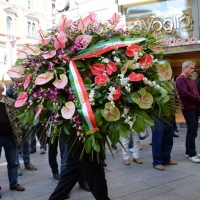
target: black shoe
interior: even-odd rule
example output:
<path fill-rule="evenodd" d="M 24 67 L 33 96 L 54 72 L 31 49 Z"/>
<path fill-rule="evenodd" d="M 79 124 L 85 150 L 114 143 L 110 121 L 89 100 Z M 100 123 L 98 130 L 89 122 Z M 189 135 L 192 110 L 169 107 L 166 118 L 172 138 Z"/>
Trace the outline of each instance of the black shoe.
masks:
<path fill-rule="evenodd" d="M 64 199 L 70 199 L 70 196 L 68 194 L 67 197 Z"/>
<path fill-rule="evenodd" d="M 60 178 L 60 175 L 58 174 L 53 174 L 53 178 L 57 180 L 61 179 Z"/>
<path fill-rule="evenodd" d="M 30 154 L 35 153 L 37 151 L 33 149 L 31 151 L 30 149 Z"/>
<path fill-rule="evenodd" d="M 104 167 L 107 167 L 107 165 L 104 160 L 100 160 L 100 164 Z"/>
<path fill-rule="evenodd" d="M 179 132 L 177 128 L 173 130 L 175 131 L 173 132 Z"/>
<path fill-rule="evenodd" d="M 149 145 L 152 145 L 152 143 L 149 143 Z"/>
<path fill-rule="evenodd" d="M 178 137 L 180 136 L 174 133 L 173 136 L 174 137 Z"/>
<path fill-rule="evenodd" d="M 80 188 L 88 192 L 91 192 L 88 184 L 87 183 L 86 181 L 85 183 L 84 183 L 78 186 L 80 187 Z"/>

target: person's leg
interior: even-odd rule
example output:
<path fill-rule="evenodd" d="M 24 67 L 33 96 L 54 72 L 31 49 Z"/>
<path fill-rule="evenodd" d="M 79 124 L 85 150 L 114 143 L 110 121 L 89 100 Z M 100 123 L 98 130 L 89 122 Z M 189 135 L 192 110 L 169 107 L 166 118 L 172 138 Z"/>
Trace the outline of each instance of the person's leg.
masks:
<path fill-rule="evenodd" d="M 132 134 L 133 142 L 133 158 L 139 158 L 139 154 L 140 142 L 140 138 L 139 134 Z"/>
<path fill-rule="evenodd" d="M 31 141 L 30 150 L 32 153 L 36 152 L 36 138 L 34 130 L 31 134 Z"/>
<path fill-rule="evenodd" d="M 55 174 L 59 174 L 58 167 L 57 159 L 57 155 L 58 151 L 57 153 L 58 143 L 58 138 L 57 136 L 53 144 L 50 142 L 49 145 L 48 157 L 49 159 L 49 164 L 51 168 L 53 175 Z"/>
<path fill-rule="evenodd" d="M 22 136 L 22 138 L 23 146 L 22 144 L 23 158 L 24 164 L 25 166 L 30 163 L 30 138 L 31 137 L 27 138 L 24 133 Z"/>
<path fill-rule="evenodd" d="M 67 155 L 68 151 L 67 153 L 67 144 L 65 142 L 61 141 L 59 141 L 60 150 L 61 154 L 61 163 L 60 170 L 60 174 L 62 177 L 62 173 L 66 167 L 66 163 Z"/>
<path fill-rule="evenodd" d="M 128 149 L 129 147 L 129 149 L 133 148 L 133 138 L 131 133 L 130 138 Z"/>
<path fill-rule="evenodd" d="M 162 165 L 163 161 L 163 157 L 161 148 L 163 136 L 163 128 L 161 123 L 163 122 L 161 120 L 157 120 L 156 122 L 155 120 L 155 124 L 152 128 L 152 150 L 153 162 L 153 166 Z"/>
<path fill-rule="evenodd" d="M 49 199 L 50 200 L 64 200 L 71 191 L 73 187 L 74 187 L 78 180 L 81 175 L 81 173 L 76 163 L 75 163 L 71 153 L 65 155 L 68 157 L 66 159 L 66 167 L 62 173 L 62 175 L 59 181 L 57 186 L 54 191 L 51 195 Z"/>
<path fill-rule="evenodd" d="M 10 188 L 17 186 L 18 182 L 18 162 L 17 164 L 18 156 L 18 152 L 17 148 L 14 143 L 13 137 L 11 136 L 10 136 L 2 139 L 3 143 L 3 146 L 5 151 L 5 155 L 8 165 L 7 163 L 8 175 L 10 186 Z"/>
<path fill-rule="evenodd" d="M 184 111 L 182 112 L 186 121 L 187 126 L 186 143 L 186 154 L 190 157 L 196 156 L 196 151 L 195 140 L 197 136 L 198 124 L 198 117 L 196 111 Z"/>
<path fill-rule="evenodd" d="M 171 160 L 171 153 L 173 145 L 173 129 L 172 122 L 173 124 L 172 120 L 169 120 L 167 124 L 167 122 L 163 122 L 164 127 L 163 130 L 164 134 L 163 135 L 162 145 L 161 146 L 163 158 L 163 164 L 166 164 L 170 162 Z"/>
<path fill-rule="evenodd" d="M 121 137 L 121 141 L 123 146 L 122 149 L 122 155 L 124 160 L 124 164 L 126 165 L 130 165 L 129 154 L 128 150 L 128 146 L 129 140 L 126 138 Z"/>

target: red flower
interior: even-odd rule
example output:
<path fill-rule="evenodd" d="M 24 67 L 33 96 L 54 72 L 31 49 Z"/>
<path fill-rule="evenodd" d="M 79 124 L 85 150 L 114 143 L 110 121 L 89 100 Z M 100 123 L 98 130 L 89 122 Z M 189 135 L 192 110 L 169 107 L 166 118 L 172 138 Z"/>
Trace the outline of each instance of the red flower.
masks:
<path fill-rule="evenodd" d="M 104 74 L 100 74 L 100 75 L 95 76 L 94 80 L 96 84 L 97 83 L 98 85 L 102 85 L 107 82 L 108 78 L 108 76 Z"/>
<path fill-rule="evenodd" d="M 126 50 L 126 55 L 130 57 L 132 57 L 136 54 L 135 53 L 140 51 L 140 46 L 136 45 L 133 45 L 129 46 Z"/>
<path fill-rule="evenodd" d="M 144 69 L 148 69 L 151 65 L 153 61 L 153 56 L 151 55 L 147 55 L 143 56 L 139 61 L 139 64 L 142 66 L 144 66 Z"/>
<path fill-rule="evenodd" d="M 132 72 L 128 77 L 130 80 L 131 81 L 135 82 L 140 81 L 144 79 L 144 75 L 139 73 Z"/>
<path fill-rule="evenodd" d="M 103 73 L 105 70 L 105 66 L 102 64 L 95 64 L 91 66 L 91 71 L 93 75 L 98 75 L 103 74 Z"/>
<path fill-rule="evenodd" d="M 116 101 L 121 97 L 121 91 L 119 86 L 118 86 L 115 91 L 115 94 L 113 94 L 113 100 Z"/>
<path fill-rule="evenodd" d="M 111 61 L 109 62 L 108 62 L 106 67 L 106 71 L 108 75 L 112 75 L 112 73 L 117 71 L 117 68 L 115 63 Z"/>

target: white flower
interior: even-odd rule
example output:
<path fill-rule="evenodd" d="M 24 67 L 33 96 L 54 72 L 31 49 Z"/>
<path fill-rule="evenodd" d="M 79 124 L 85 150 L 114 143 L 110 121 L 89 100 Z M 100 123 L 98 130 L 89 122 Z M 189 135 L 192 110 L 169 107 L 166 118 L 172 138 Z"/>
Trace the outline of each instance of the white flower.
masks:
<path fill-rule="evenodd" d="M 107 99 L 112 102 L 113 100 L 113 95 L 115 94 L 116 90 L 114 87 L 110 86 L 109 89 L 110 93 L 108 93 L 108 95 Z"/>
<path fill-rule="evenodd" d="M 139 52 L 139 56 L 143 56 L 143 53 L 141 52 Z"/>
<path fill-rule="evenodd" d="M 154 87 L 159 90 L 161 88 L 159 87 L 161 86 L 157 85 Z"/>
<path fill-rule="evenodd" d="M 129 108 L 124 108 L 124 114 L 127 115 L 129 110 Z"/>
<path fill-rule="evenodd" d="M 118 62 L 116 63 L 120 62 L 120 58 L 116 57 L 118 56 L 113 56 L 115 57 L 113 58 L 115 62 Z"/>
<path fill-rule="evenodd" d="M 128 76 L 127 78 L 120 78 L 120 83 L 122 86 L 126 86 L 128 84 L 129 80 Z"/>
<path fill-rule="evenodd" d="M 153 62 L 158 62 L 158 59 L 154 59 Z"/>
<path fill-rule="evenodd" d="M 140 64 L 139 63 L 135 63 L 135 68 L 139 69 L 140 68 Z"/>
<path fill-rule="evenodd" d="M 112 51 L 112 54 L 115 55 L 117 53 L 114 51 Z"/>
<path fill-rule="evenodd" d="M 105 58 L 103 59 L 102 60 L 103 63 L 108 63 L 109 61 L 109 59 Z"/>
<path fill-rule="evenodd" d="M 95 91 L 92 89 L 89 94 L 89 98 L 90 102 L 94 101 L 94 97 Z"/>
<path fill-rule="evenodd" d="M 139 59 L 138 52 L 135 52 L 134 59 L 136 61 Z"/>

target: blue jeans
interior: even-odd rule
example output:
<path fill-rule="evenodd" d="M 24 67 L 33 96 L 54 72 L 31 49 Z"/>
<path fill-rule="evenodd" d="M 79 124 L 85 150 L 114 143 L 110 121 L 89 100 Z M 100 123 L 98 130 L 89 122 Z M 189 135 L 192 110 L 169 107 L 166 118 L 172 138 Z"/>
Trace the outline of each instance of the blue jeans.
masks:
<path fill-rule="evenodd" d="M 155 121 L 154 120 L 155 124 L 152 128 L 152 148 L 153 162 L 153 166 L 155 166 L 169 163 L 171 159 L 171 157 L 170 155 L 172 150 L 173 144 L 173 130 L 172 121 L 168 119 L 168 123 L 160 119 Z"/>
<path fill-rule="evenodd" d="M 36 142 L 36 136 L 34 130 L 31 134 L 31 142 L 30 149 L 32 150 L 36 150 L 37 148 L 36 149 L 36 144 L 37 140 Z M 40 149 L 42 150 L 46 150 L 46 146 L 47 145 L 43 144 L 42 139 L 41 137 L 39 138 L 38 139 L 40 143 Z"/>
<path fill-rule="evenodd" d="M 57 155 L 58 153 L 57 148 L 58 150 L 58 144 L 59 144 L 61 160 L 61 170 L 60 168 L 61 174 L 64 169 L 65 169 L 66 165 L 66 159 L 67 151 L 66 144 L 61 142 L 58 138 L 57 136 L 53 144 L 52 145 L 50 141 L 49 144 L 49 150 L 48 152 L 49 164 L 51 168 L 53 174 L 59 174 L 57 159 Z"/>
<path fill-rule="evenodd" d="M 131 133 L 130 136 L 130 141 L 128 147 L 129 149 L 133 148 L 133 138 Z"/>
<path fill-rule="evenodd" d="M 196 156 L 196 151 L 195 140 L 197 136 L 198 124 L 198 116 L 196 111 L 194 110 L 190 110 L 192 111 L 182 111 L 183 114 L 187 125 L 187 130 L 185 146 L 186 146 L 186 154 L 190 157 Z"/>
<path fill-rule="evenodd" d="M 13 136 L 8 136 L 10 137 L 0 137 L 0 154 L 1 156 L 2 147 L 3 147 L 5 151 L 5 155 L 8 165 L 7 163 L 8 175 L 10 185 L 10 189 L 11 187 L 15 187 L 18 183 L 18 165 L 17 160 L 18 152 L 17 148 L 14 143 Z"/>

